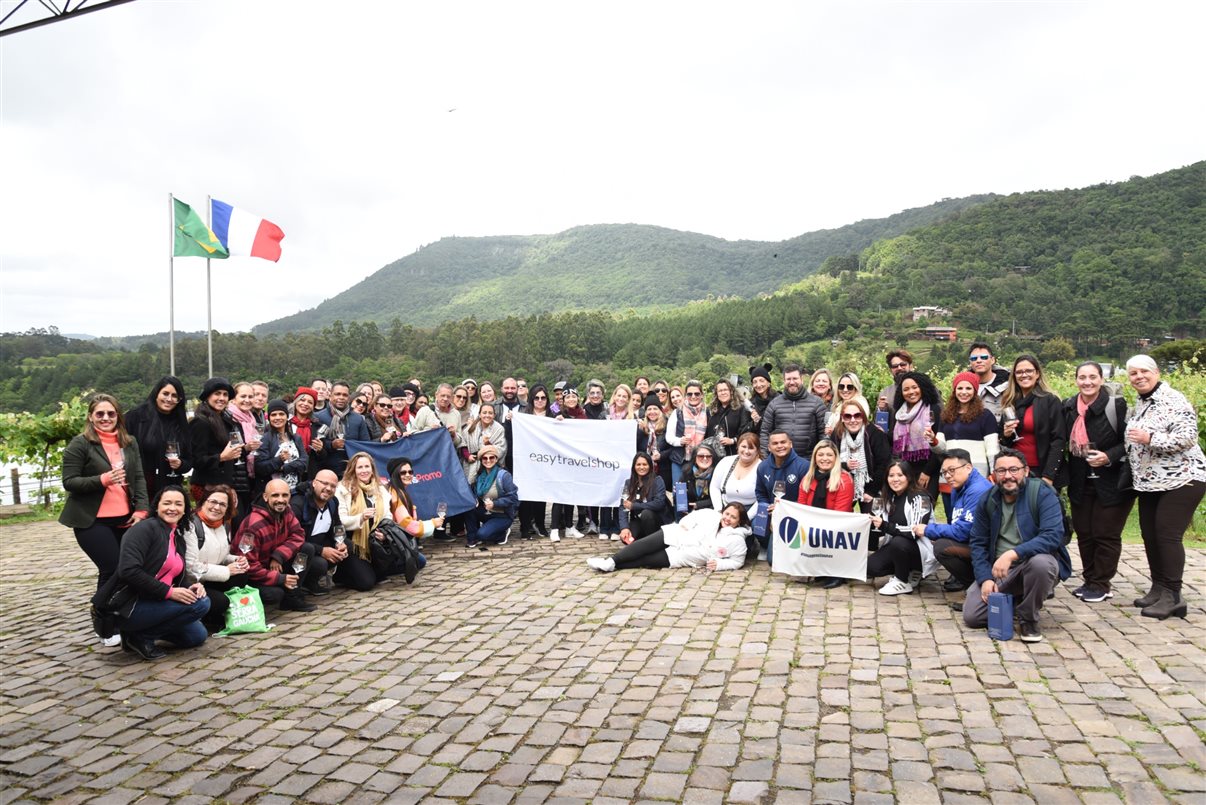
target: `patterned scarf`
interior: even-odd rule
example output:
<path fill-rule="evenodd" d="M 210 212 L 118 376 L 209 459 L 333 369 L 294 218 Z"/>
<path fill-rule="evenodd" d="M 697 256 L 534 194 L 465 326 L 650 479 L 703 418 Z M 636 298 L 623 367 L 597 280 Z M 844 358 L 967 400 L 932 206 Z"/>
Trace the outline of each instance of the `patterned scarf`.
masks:
<path fill-rule="evenodd" d="M 908 462 L 916 462 L 928 459 L 930 452 L 930 444 L 923 434 L 932 423 L 932 416 L 928 405 L 919 400 L 911 409 L 906 402 L 897 410 L 896 421 L 893 432 L 893 454 Z"/>
<path fill-rule="evenodd" d="M 353 536 L 353 546 L 358 557 L 371 561 L 371 557 L 368 540 L 372 531 L 380 521 L 375 508 L 371 517 L 362 517 L 360 526 Z M 348 512 L 354 515 L 366 513 L 369 509 L 368 500 L 379 493 L 375 478 L 369 485 L 362 484 L 355 478 L 356 488 L 352 490 L 352 496 Z"/>

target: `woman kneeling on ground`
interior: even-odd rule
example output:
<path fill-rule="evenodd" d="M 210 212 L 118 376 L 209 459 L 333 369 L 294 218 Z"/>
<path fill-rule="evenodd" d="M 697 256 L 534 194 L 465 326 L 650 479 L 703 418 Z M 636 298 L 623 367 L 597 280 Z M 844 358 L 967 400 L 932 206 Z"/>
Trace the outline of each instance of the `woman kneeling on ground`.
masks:
<path fill-rule="evenodd" d="M 719 512 L 713 509 L 702 509 L 689 513 L 678 523 L 667 524 L 657 531 L 625 547 L 610 557 L 593 557 L 587 560 L 591 567 L 602 572 L 609 572 L 618 569 L 687 567 L 705 568 L 710 571 L 739 569 L 744 563 L 747 551 L 747 540 L 751 533 L 750 524 L 745 508 L 740 503 L 730 503 Z"/>

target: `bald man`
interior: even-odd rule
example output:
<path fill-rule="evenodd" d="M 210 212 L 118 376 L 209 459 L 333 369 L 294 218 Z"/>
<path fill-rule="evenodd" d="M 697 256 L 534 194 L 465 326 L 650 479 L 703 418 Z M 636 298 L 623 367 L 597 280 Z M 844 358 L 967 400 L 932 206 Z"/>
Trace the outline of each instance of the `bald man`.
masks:
<path fill-rule="evenodd" d="M 290 507 L 290 489 L 285 481 L 277 479 L 269 482 L 265 488 L 262 499 L 253 505 L 250 513 L 241 524 L 233 544 L 236 548 L 245 535 L 251 535 L 253 542 L 252 550 L 246 554 L 249 566 L 247 576 L 251 585 L 259 589 L 261 600 L 265 606 L 276 604 L 283 610 L 311 611 L 317 608 L 305 600 L 301 586 L 310 571 L 309 563 L 314 559 L 314 546 L 306 542 L 303 528 Z M 300 572 L 293 570 L 293 559 L 299 554 L 305 555 L 308 567 Z"/>

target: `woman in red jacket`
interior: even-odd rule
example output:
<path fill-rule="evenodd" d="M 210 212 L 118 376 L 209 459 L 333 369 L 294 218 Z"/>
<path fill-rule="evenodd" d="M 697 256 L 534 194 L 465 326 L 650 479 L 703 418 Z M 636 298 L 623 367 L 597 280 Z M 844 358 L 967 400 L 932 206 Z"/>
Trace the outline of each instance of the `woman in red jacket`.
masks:
<path fill-rule="evenodd" d="M 828 439 L 821 439 L 814 448 L 808 470 L 801 481 L 799 489 L 798 502 L 805 505 L 836 511 L 852 512 L 855 494 L 854 481 L 850 473 L 842 469 L 838 462 L 839 451 L 835 443 Z M 846 578 L 820 577 L 816 580 L 827 590 L 847 584 Z"/>

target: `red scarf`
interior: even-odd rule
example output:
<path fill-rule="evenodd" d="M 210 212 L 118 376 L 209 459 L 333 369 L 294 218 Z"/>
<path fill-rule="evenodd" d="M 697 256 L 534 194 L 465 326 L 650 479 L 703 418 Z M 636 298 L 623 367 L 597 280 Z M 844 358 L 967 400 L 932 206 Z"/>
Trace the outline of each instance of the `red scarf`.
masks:
<path fill-rule="evenodd" d="M 294 426 L 295 434 L 301 437 L 301 441 L 307 451 L 312 439 L 311 431 L 314 420 L 311 418 L 302 419 L 295 415 L 290 420 Z"/>

